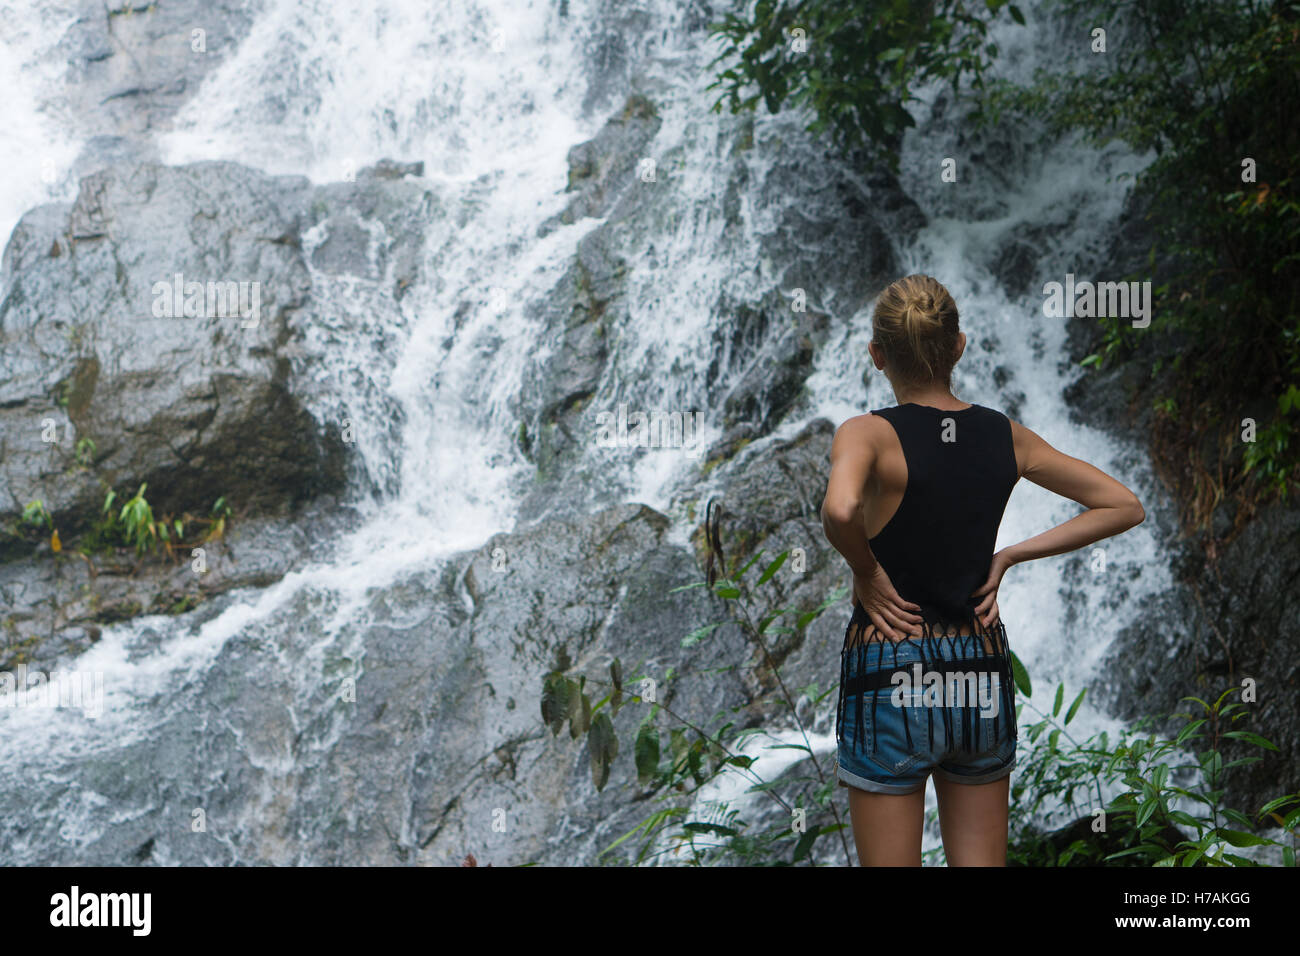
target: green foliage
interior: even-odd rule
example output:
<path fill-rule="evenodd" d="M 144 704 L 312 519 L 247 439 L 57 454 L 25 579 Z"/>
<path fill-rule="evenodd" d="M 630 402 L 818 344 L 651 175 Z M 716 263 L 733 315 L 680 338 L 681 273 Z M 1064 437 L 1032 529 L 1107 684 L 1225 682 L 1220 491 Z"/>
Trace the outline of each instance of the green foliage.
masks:
<path fill-rule="evenodd" d="M 1256 755 L 1225 762 L 1220 746 L 1227 739 L 1275 752 L 1278 748 L 1263 737 L 1235 726 L 1247 715 L 1241 701 L 1227 702 L 1237 690 L 1226 690 L 1213 704 L 1194 697 L 1183 698 L 1199 705 L 1199 712 L 1173 715 L 1185 723 L 1172 739 L 1146 732 L 1156 718 L 1145 717 L 1120 734 L 1113 746 L 1104 731 L 1079 744 L 1067 730 L 1084 696 L 1080 692 L 1060 722 L 1064 685 L 1058 686 L 1051 714 L 1024 729 L 1031 746 L 1027 759 L 1020 760 L 1012 791 L 1008 864 L 1031 866 L 1256 866 L 1256 860 L 1231 852 L 1234 847 L 1279 846 L 1284 866 L 1295 866 L 1295 839 L 1300 810 L 1292 809 L 1300 805 L 1300 794 L 1290 794 L 1269 802 L 1252 818 L 1222 804 L 1227 770 L 1259 761 Z M 1253 831 L 1259 826 L 1280 827 L 1287 838 L 1282 842 Z M 1068 824 L 1052 833 L 1045 828 L 1054 822 Z M 1021 710 L 1034 708 L 1026 701 Z"/>
<path fill-rule="evenodd" d="M 141 484 L 135 495 L 118 509 L 115 505 L 118 495 L 111 488 L 107 491 L 98 522 L 81 540 L 79 549 L 87 555 L 112 551 L 121 548 L 132 548 L 138 556 L 161 553 L 174 558 L 178 551 L 196 546 L 219 537 L 224 533 L 231 510 L 223 497 L 219 498 L 206 518 L 196 518 L 188 512 L 179 517 L 171 515 L 156 517 L 145 495 L 147 484 Z"/>
<path fill-rule="evenodd" d="M 156 548 L 165 538 L 167 531 L 165 523 L 160 526 L 154 521 L 152 509 L 143 496 L 146 484 L 141 484 L 135 496 L 122 507 L 118 520 L 123 530 L 127 543 L 134 546 L 138 554 Z"/>
<path fill-rule="evenodd" d="M 969 3 L 962 0 L 943 0 L 927 5 L 926 16 L 917 16 L 918 6 L 909 0 L 758 0 L 751 18 L 731 13 L 712 28 L 725 47 L 712 65 L 722 67 L 710 89 L 721 89 L 714 111 L 726 106 L 733 112 L 754 110 L 760 102 L 772 113 L 790 105 L 811 110 L 810 131 L 828 133 L 841 149 L 862 148 L 871 159 L 885 162 L 897 171 L 896 147 L 905 129 L 916 124 L 906 107 L 915 83 L 937 80 L 950 83 L 956 92 L 965 81 L 974 89 L 982 88 L 984 73 L 998 50 L 987 38 L 988 26 L 1004 7 L 1017 23 L 1025 23 L 1019 8 L 1002 0 Z"/>
<path fill-rule="evenodd" d="M 827 133 L 839 149 L 897 168 L 902 131 L 915 124 L 907 109 L 914 87 L 935 80 L 951 83 L 969 118 L 987 128 L 1032 124 L 1053 137 L 1078 137 L 1099 146 L 1115 139 L 1156 157 L 1135 182 L 1151 230 L 1148 254 L 1129 274 L 1108 281 L 1153 281 L 1152 326 L 1136 331 L 1127 317 L 1102 317 L 1101 347 L 1082 362 L 1092 369 L 1123 363 L 1166 375 L 1156 402 L 1172 425 L 1155 436 L 1160 459 L 1183 459 L 1187 434 L 1235 435 L 1246 409 L 1274 403 L 1300 385 L 1300 129 L 1300 0 L 1261 3 L 1212 0 L 1059 0 L 1040 9 L 1064 22 L 1077 43 L 1025 85 L 985 75 L 998 50 L 987 38 L 989 24 L 1003 12 L 1023 25 L 1022 11 L 1005 2 L 967 3 L 942 0 L 924 7 L 902 0 L 758 0 L 750 15 L 731 13 L 713 28 L 724 49 L 715 62 L 716 110 L 806 108 L 814 116 L 809 129 Z M 1209 462 L 1186 480 L 1204 485 L 1222 471 L 1230 483 L 1285 497 L 1300 477 L 1300 444 L 1288 440 L 1295 423 L 1280 405 L 1272 421 L 1262 423 L 1256 444 L 1234 442 L 1227 463 Z M 1210 520 L 1199 488 L 1187 488 L 1194 522 L 1203 526 Z M 1100 25 L 1106 30 L 1106 52 L 1094 52 L 1092 30 Z M 1243 161 L 1254 160 L 1257 181 L 1243 181 Z"/>
<path fill-rule="evenodd" d="M 83 437 L 77 441 L 75 448 L 75 457 L 79 466 L 84 469 L 89 467 L 93 462 L 96 447 L 94 441 L 88 437 Z"/>
<path fill-rule="evenodd" d="M 53 530 L 53 524 L 52 519 L 41 500 L 37 499 L 30 502 L 24 509 L 20 518 L 21 523 L 30 527 L 38 528 L 43 527 L 47 530 Z"/>
<path fill-rule="evenodd" d="M 1258 430 L 1254 442 L 1245 444 L 1244 471 L 1256 473 L 1262 481 L 1278 489 L 1282 498 L 1287 499 L 1292 485 L 1290 478 L 1295 451 L 1291 446 L 1290 440 L 1300 414 L 1292 396 L 1296 389 L 1293 384 L 1278 400 L 1279 413 L 1277 418 Z"/>

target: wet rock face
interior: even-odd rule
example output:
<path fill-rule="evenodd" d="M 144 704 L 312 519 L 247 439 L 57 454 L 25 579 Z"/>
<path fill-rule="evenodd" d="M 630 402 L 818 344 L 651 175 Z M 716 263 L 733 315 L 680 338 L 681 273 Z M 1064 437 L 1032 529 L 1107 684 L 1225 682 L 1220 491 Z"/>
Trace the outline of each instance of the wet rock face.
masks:
<path fill-rule="evenodd" d="M 146 164 L 113 167 L 85 178 L 74 204 L 38 207 L 17 225 L 3 259 L 6 295 L 0 303 L 0 341 L 5 359 L 0 398 L 0 556 L 26 553 L 34 543 L 15 533 L 14 523 L 28 501 L 42 500 L 66 538 L 83 531 L 98 518 L 107 488 L 133 491 L 142 483 L 155 514 L 190 512 L 203 517 L 220 496 L 246 514 L 291 512 L 313 498 L 343 490 L 346 455 L 338 430 L 320 426 L 305 406 L 311 376 L 294 376 L 293 360 L 309 365 L 313 358 L 302 348 L 303 332 L 331 290 L 315 289 L 304 248 L 305 235 L 312 234 L 311 266 L 322 280 L 353 277 L 376 283 L 397 300 L 419 275 L 425 229 L 440 214 L 437 200 L 418 179 L 418 165 L 380 164 L 350 182 L 313 187 L 301 177 L 270 177 L 233 163 L 202 163 L 175 168 Z"/>
<path fill-rule="evenodd" d="M 71 209 L 46 209 L 20 222 L 4 258 L 8 294 L 0 307 L 0 324 L 7 370 L 0 388 L 0 427 L 6 447 L 0 466 L 0 514 L 11 519 L 30 499 L 42 499 L 52 514 L 65 516 L 63 534 L 75 533 L 97 516 L 107 487 L 149 483 L 147 494 L 156 512 L 205 514 L 220 495 L 255 512 L 281 509 L 340 487 L 342 448 L 324 436 L 287 388 L 288 361 L 277 352 L 289 339 L 288 315 L 306 304 L 312 285 L 298 244 L 298 204 L 309 186 L 302 178 L 268 178 L 232 164 L 211 163 L 176 169 L 148 165 L 113 169 L 88 177 Z"/>
<path fill-rule="evenodd" d="M 79 132 L 89 135 L 129 135 L 146 133 L 164 126 L 210 71 L 219 65 L 247 33 L 265 5 L 261 0 L 212 0 L 200 6 L 138 0 L 80 0 L 77 18 L 70 24 L 57 49 L 67 60 L 64 114 L 70 113 Z"/>
<path fill-rule="evenodd" d="M 297 514 L 280 517 L 248 517 L 234 523 L 221 538 L 201 542 L 201 557 L 190 548 L 179 548 L 173 557 L 154 555 L 141 559 L 129 549 L 88 559 L 74 551 L 55 556 L 41 552 L 25 560 L 0 562 L 0 672 L 11 671 L 20 664 L 41 667 L 66 666 L 99 641 L 104 627 L 145 614 L 184 615 L 196 608 L 205 607 L 195 622 L 212 612 L 205 605 L 215 596 L 240 587 L 263 588 L 277 582 L 289 571 L 308 563 L 318 555 L 322 535 L 340 535 L 355 524 L 355 516 L 327 497 L 310 503 Z"/>
<path fill-rule="evenodd" d="M 175 684 L 150 705 L 159 726 L 120 749 L 109 732 L 74 757 L 42 762 L 39 787 L 15 768 L 0 773 L 0 797 L 12 811 L 0 825 L 6 847 L 24 847 L 25 859 L 131 864 L 146 845 L 148 861 L 164 863 L 458 863 L 470 849 L 485 863 L 585 861 L 639 820 L 644 806 L 628 800 L 631 757 L 622 752 L 607 790 L 595 794 L 584 742 L 552 737 L 541 721 L 538 701 L 543 675 L 563 660 L 599 681 L 617 656 L 630 679 L 643 673 L 659 680 L 658 700 L 689 713 L 713 713 L 719 701 L 744 702 L 743 680 L 724 665 L 744 663 L 747 651 L 736 633 L 720 633 L 694 656 L 701 670 L 670 682 L 665 672 L 680 659 L 680 640 L 711 611 L 699 590 L 668 593 L 697 574 L 689 550 L 665 542 L 667 520 L 648 509 L 633 505 L 502 537 L 439 568 L 423 567 L 367 595 L 361 608 L 340 625 L 323 594 L 308 587 L 271 619 L 226 640 L 193 681 Z M 619 733 L 629 741 L 648 706 L 634 703 L 615 718 Z M 79 805 L 76 820 L 35 810 L 46 797 Z M 154 651 L 145 632 L 132 653 L 144 663 Z M 195 832 L 189 824 L 193 808 L 205 810 L 206 832 Z"/>
<path fill-rule="evenodd" d="M 149 705 L 150 729 L 123 737 L 110 726 L 78 730 L 78 748 L 0 772 L 0 837 L 15 862 L 102 864 L 455 864 L 472 851 L 482 863 L 586 864 L 644 818 L 630 745 L 648 706 L 630 702 L 613 719 L 621 744 L 604 791 L 593 788 L 587 742 L 545 729 L 538 705 L 543 677 L 556 666 L 587 676 L 593 702 L 604 696 L 611 660 L 619 658 L 629 687 L 652 677 L 659 701 L 689 719 L 705 721 L 722 712 L 740 729 L 776 719 L 783 707 L 757 703 L 775 693 L 769 658 L 730 623 L 687 652 L 680 640 L 701 624 L 727 619 L 722 602 L 700 589 L 672 590 L 701 578 L 699 550 L 670 541 L 668 518 L 641 505 L 623 505 L 578 518 L 548 521 L 372 589 L 342 617 L 329 591 L 307 585 L 277 611 L 222 640 L 187 680 L 163 682 Z M 721 529 L 729 563 L 759 550 L 804 549 L 800 565 L 788 564 L 763 589 L 764 606 L 815 607 L 845 575 L 822 538 L 816 512 L 832 427 L 823 420 L 750 462 L 738 457 Z M 847 603 L 797 635 L 772 636 L 767 649 L 789 687 L 829 686 L 836 678 Z M 164 628 L 145 628 L 132 638 L 127 657 L 143 668 L 177 639 Z M 226 595 L 174 621 L 196 640 L 199 622 L 223 610 Z M 817 716 L 804 700 L 799 711 L 815 733 L 829 733 L 833 716 Z M 206 830 L 193 829 L 195 809 L 203 810 Z"/>
<path fill-rule="evenodd" d="M 1106 682 L 1094 689 L 1119 717 L 1130 720 L 1149 714 L 1200 713 L 1199 706 L 1181 700 L 1190 693 L 1210 701 L 1229 688 L 1250 692 L 1255 699 L 1245 703 L 1245 720 L 1219 730 L 1247 730 L 1267 738 L 1280 749 L 1276 753 L 1225 739 L 1218 742 L 1227 759 L 1262 756 L 1260 763 L 1230 769 L 1224 780 L 1227 805 L 1251 813 L 1273 798 L 1300 789 L 1300 710 L 1297 706 L 1300 677 L 1300 598 L 1294 583 L 1300 576 L 1300 513 L 1279 503 L 1264 508 L 1220 554 L 1213 567 L 1206 561 L 1199 540 L 1173 556 L 1177 585 L 1151 603 L 1151 613 L 1122 631 L 1099 670 Z M 1169 724 L 1175 732 L 1185 725 L 1180 719 Z"/>

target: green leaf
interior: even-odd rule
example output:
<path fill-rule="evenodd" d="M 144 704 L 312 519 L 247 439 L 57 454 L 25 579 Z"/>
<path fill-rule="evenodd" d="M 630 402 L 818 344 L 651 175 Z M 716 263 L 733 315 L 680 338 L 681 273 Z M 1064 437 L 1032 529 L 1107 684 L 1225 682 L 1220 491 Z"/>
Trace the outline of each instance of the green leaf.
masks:
<path fill-rule="evenodd" d="M 702 769 L 702 758 L 701 741 L 696 741 L 686 755 L 687 768 L 697 784 L 704 784 L 704 779 Z"/>
<path fill-rule="evenodd" d="M 1228 829 L 1219 829 L 1216 835 L 1235 847 L 1242 847 L 1271 844 L 1275 841 L 1256 835 Z"/>
<path fill-rule="evenodd" d="M 1279 797 L 1267 803 L 1260 809 L 1259 814 L 1261 816 L 1290 805 L 1294 803 L 1300 802 L 1300 795 L 1294 794 Z"/>
<path fill-rule="evenodd" d="M 660 757 L 660 745 L 659 730 L 648 720 L 641 724 L 634 745 L 634 753 L 639 783 L 644 786 L 648 784 L 658 772 Z"/>
<path fill-rule="evenodd" d="M 588 739 L 593 783 L 598 791 L 603 789 L 608 780 L 610 767 L 618 752 L 618 741 L 611 721 L 607 713 L 601 712 L 594 717 Z"/>
<path fill-rule="evenodd" d="M 1054 717 L 1058 716 L 1063 702 L 1064 687 L 1063 683 L 1058 685 L 1056 692 L 1053 706 L 1052 715 Z"/>
<path fill-rule="evenodd" d="M 1065 724 L 1068 725 L 1075 716 L 1085 696 L 1087 688 L 1083 688 L 1075 699 L 1068 710 L 1065 719 Z"/>
<path fill-rule="evenodd" d="M 1163 849 L 1155 844 L 1143 844 L 1137 847 L 1110 854 L 1103 858 L 1105 860 L 1111 860 L 1138 854 L 1151 854 L 1157 852 L 1164 853 Z"/>
<path fill-rule="evenodd" d="M 1013 680 L 1016 686 L 1025 697 L 1032 696 L 1032 692 L 1029 675 L 1016 654 L 1012 651 L 1008 650 L 1010 660 L 1012 668 Z"/>
<path fill-rule="evenodd" d="M 760 585 L 767 583 L 777 572 L 787 559 L 789 552 L 784 550 L 770 563 L 761 576 L 757 584 Z"/>
<path fill-rule="evenodd" d="M 589 730 L 592 720 L 592 708 L 590 698 L 585 693 L 577 692 L 574 696 L 578 698 L 578 705 L 570 718 L 570 731 L 571 739 L 576 739 Z"/>
<path fill-rule="evenodd" d="M 1275 751 L 1280 750 L 1277 746 L 1262 736 L 1246 731 L 1230 731 L 1222 735 L 1225 737 L 1243 740 L 1261 747 Z"/>
<path fill-rule="evenodd" d="M 1201 726 L 1207 722 L 1207 718 L 1200 718 L 1196 720 L 1189 722 L 1179 733 L 1175 739 L 1175 744 L 1181 745 Z"/>
<path fill-rule="evenodd" d="M 1016 5 L 1013 4 L 1008 6 L 1008 11 L 1013 20 L 1018 24 L 1024 26 L 1026 22 L 1022 12 L 1020 10 Z"/>
<path fill-rule="evenodd" d="M 774 744 L 772 745 L 768 745 L 763 749 L 790 749 L 799 750 L 811 754 L 813 753 L 806 745 L 796 744 Z"/>
<path fill-rule="evenodd" d="M 668 593 L 672 594 L 688 590 L 699 588 L 706 587 L 707 583 L 703 581 L 693 582 L 693 583 L 677 587 L 671 589 Z"/>
<path fill-rule="evenodd" d="M 689 747 L 689 743 L 685 731 L 679 728 L 675 728 L 670 731 L 670 750 L 674 763 L 681 761 L 685 756 Z"/>
<path fill-rule="evenodd" d="M 811 850 L 819 834 L 820 830 L 820 826 L 814 826 L 802 834 L 794 849 L 793 862 L 797 863 L 807 857 Z"/>
<path fill-rule="evenodd" d="M 1141 805 L 1139 811 L 1135 820 L 1134 825 L 1140 828 L 1152 817 L 1159 805 L 1157 801 L 1153 799 L 1144 801 Z"/>
<path fill-rule="evenodd" d="M 642 830 L 650 831 L 661 821 L 670 817 L 683 815 L 687 812 L 685 808 L 675 807 L 658 811 L 648 817 L 631 830 L 620 837 L 604 849 L 598 856 L 602 857 Z"/>
<path fill-rule="evenodd" d="M 681 640 L 681 647 L 691 647 L 698 643 L 714 630 L 726 622 L 717 622 L 697 628 Z"/>
<path fill-rule="evenodd" d="M 691 821 L 682 824 L 682 830 L 693 833 L 708 833 L 723 837 L 732 837 L 738 835 L 739 830 L 720 824 Z"/>
<path fill-rule="evenodd" d="M 764 548 L 757 551 L 736 574 L 735 577 L 737 580 L 742 579 L 744 575 L 759 559 L 764 553 Z"/>
<path fill-rule="evenodd" d="M 543 721 L 549 726 L 553 734 L 557 736 L 569 714 L 569 683 L 561 674 L 552 672 L 545 678 L 541 702 L 541 713 Z"/>

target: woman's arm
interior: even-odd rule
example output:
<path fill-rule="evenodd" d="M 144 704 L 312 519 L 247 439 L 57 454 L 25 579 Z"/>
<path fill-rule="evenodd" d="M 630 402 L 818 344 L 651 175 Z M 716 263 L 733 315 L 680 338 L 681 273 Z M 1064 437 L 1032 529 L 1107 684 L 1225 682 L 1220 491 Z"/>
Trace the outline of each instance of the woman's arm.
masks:
<path fill-rule="evenodd" d="M 1087 510 L 1050 530 L 1005 549 L 1009 563 L 1013 564 L 1075 550 L 1097 541 L 1126 531 L 1145 520 L 1145 512 L 1137 496 L 1123 484 L 1088 463 L 1064 454 L 1051 446 L 1034 432 L 1017 423 L 1011 422 L 1018 457 L 1023 463 L 1022 477 L 1051 491 L 1084 505 Z"/>
<path fill-rule="evenodd" d="M 987 580 L 973 595 L 982 597 L 975 609 L 985 626 L 992 626 L 1000 617 L 996 593 L 1008 567 L 1022 562 L 1075 550 L 1097 541 L 1123 532 L 1143 521 L 1146 513 L 1136 495 L 1121 483 L 1088 463 L 1058 451 L 1029 429 L 1011 420 L 1016 457 L 1022 477 L 1085 506 L 1085 511 L 1050 530 L 1004 549 L 993 556 Z"/>
<path fill-rule="evenodd" d="M 831 469 L 821 513 L 823 528 L 828 540 L 845 559 L 853 573 L 855 596 L 877 628 L 891 640 L 898 641 L 910 634 L 920 634 L 919 605 L 902 600 L 870 549 L 866 533 L 864 506 L 867 486 L 875 463 L 875 446 L 871 439 L 871 430 L 879 425 L 871 415 L 864 415 L 849 419 L 837 430 L 831 447 Z"/>
<path fill-rule="evenodd" d="M 835 432 L 830 454 L 831 470 L 821 511 L 822 525 L 828 541 L 843 555 L 855 575 L 869 575 L 878 564 L 867 543 L 863 508 L 866 489 L 875 457 L 869 438 L 868 416 L 859 416 L 848 420 Z"/>

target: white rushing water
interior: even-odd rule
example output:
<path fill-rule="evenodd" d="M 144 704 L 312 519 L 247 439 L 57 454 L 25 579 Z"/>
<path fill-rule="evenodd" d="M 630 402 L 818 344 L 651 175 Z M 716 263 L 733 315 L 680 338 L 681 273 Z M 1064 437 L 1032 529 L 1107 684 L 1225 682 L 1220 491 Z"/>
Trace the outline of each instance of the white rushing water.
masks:
<path fill-rule="evenodd" d="M 0 0 L 0 88 L 6 92 L 0 103 L 0 168 L 6 172 L 0 186 L 0 235 L 5 242 L 24 211 L 46 202 L 72 198 L 76 186 L 65 175 L 81 145 L 69 128 L 64 115 L 43 108 L 44 93 L 61 85 L 64 66 L 54 48 L 76 16 L 66 5 L 38 0 Z"/>
<path fill-rule="evenodd" d="M 376 491 L 355 496 L 363 524 L 312 564 L 235 604 L 191 636 L 170 636 L 161 653 L 142 658 L 130 651 L 141 630 L 166 624 L 150 617 L 109 629 L 77 666 L 106 674 L 106 713 L 93 722 L 74 712 L 12 712 L 0 755 L 52 762 L 147 735 L 157 702 L 183 707 L 183 690 L 241 629 L 265 627 L 305 588 L 330 608 L 330 629 L 365 630 L 367 592 L 511 528 L 515 518 L 514 478 L 526 468 L 511 440 L 518 423 L 509 406 L 536 347 L 538 323 L 524 308 L 552 289 L 595 220 L 582 220 L 538 238 L 537 226 L 564 207 L 568 148 L 594 136 L 607 115 L 583 113 L 585 47 L 602 19 L 601 3 L 568 3 L 564 18 L 550 2 L 391 0 L 362 5 L 283 0 L 267 4 L 248 38 L 205 81 L 157 145 L 168 164 L 220 158 L 331 183 L 383 157 L 422 162 L 447 216 L 430 224 L 428 276 L 398 303 L 376 284 L 313 273 L 315 287 L 329 291 L 307 342 L 320 361 L 299 371 L 325 383 L 355 418 L 366 473 Z M 1001 408 L 994 367 L 1011 368 L 1022 421 L 1057 447 L 1143 488 L 1147 480 L 1124 463 L 1132 452 L 1102 433 L 1070 423 L 1061 393 L 1078 371 L 1064 366 L 1065 323 L 1042 316 L 1040 294 L 1010 300 L 982 262 L 984 249 L 1024 227 L 1051 224 L 1049 244 L 1062 261 L 1105 240 L 1124 198 L 1109 177 L 1142 164 L 1124 153 L 1060 144 L 979 189 L 940 183 L 937 158 L 961 152 L 940 124 L 907 138 L 901 182 L 929 219 L 915 241 L 897 250 L 904 269 L 938 275 L 958 301 L 969 343 L 953 384 L 960 399 Z M 769 197 L 742 194 L 748 215 L 744 235 L 724 240 L 721 214 L 709 211 L 731 118 L 710 113 L 704 67 L 714 52 L 680 29 L 677 5 L 660 0 L 646 6 L 656 35 L 636 39 L 663 124 L 652 151 L 668 160 L 661 181 L 667 212 L 650 256 L 630 259 L 631 318 L 596 398 L 607 407 L 631 397 L 649 407 L 699 409 L 707 382 L 717 297 L 771 285 L 773 264 L 758 260 L 759 239 L 780 209 Z M 1156 593 L 1168 584 L 1149 524 L 1104 546 L 1107 572 L 1061 586 L 1062 557 L 1012 569 L 999 598 L 1012 643 L 1044 696 L 1058 679 L 1081 688 L 1124 621 L 1107 603 L 1108 580 L 1134 564 L 1145 569 L 1139 587 Z M 6 2 L 0 78 L 11 93 L 0 108 L 9 135 L 0 145 L 0 227 L 6 236 L 23 210 L 57 195 L 54 185 L 80 146 L 37 108 L 42 87 L 62 82 L 49 54 L 68 22 L 37 4 Z M 895 402 L 882 376 L 872 380 L 869 404 L 858 402 L 871 317 L 865 312 L 836 317 L 830 340 L 818 353 L 805 416 L 782 426 L 777 437 L 788 436 L 814 417 L 843 418 Z M 1022 482 L 1012 497 L 999 538 L 1000 547 L 1038 533 L 1076 513 L 1072 504 Z M 620 464 L 625 498 L 665 508 L 687 459 L 653 455 Z M 1037 55 L 1030 32 L 1007 27 L 996 34 L 1015 70 L 1031 71 Z M 755 137 L 798 128 L 791 117 L 758 116 Z M 1115 725 L 1085 706 L 1076 723 L 1082 734 Z M 717 409 L 706 409 L 710 438 L 717 435 Z"/>

